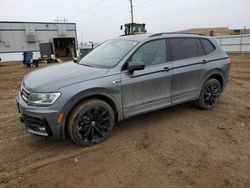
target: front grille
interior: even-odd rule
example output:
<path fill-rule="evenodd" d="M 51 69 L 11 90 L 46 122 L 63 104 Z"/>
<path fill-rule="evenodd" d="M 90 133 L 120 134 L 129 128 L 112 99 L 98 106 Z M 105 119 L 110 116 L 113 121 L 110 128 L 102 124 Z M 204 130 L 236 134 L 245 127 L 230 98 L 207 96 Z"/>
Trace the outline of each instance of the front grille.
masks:
<path fill-rule="evenodd" d="M 23 99 L 23 100 L 27 102 L 30 95 L 30 91 L 29 93 L 22 85 L 21 90 L 21 96 Z"/>

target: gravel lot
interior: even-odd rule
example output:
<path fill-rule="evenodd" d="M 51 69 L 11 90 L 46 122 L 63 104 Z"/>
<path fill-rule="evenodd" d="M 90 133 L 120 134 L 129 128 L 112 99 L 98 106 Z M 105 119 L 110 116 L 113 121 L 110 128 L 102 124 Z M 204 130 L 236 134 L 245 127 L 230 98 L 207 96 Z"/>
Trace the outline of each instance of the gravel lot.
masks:
<path fill-rule="evenodd" d="M 15 103 L 15 95 L 20 86 L 20 82 L 24 75 L 35 68 L 24 69 L 20 63 L 0 63 L 0 175 L 0 187 L 134 187 L 169 187 L 173 188 L 188 187 L 238 187 L 250 188 L 250 57 L 234 56 L 232 65 L 230 82 L 220 99 L 220 103 L 215 109 L 208 111 L 199 110 L 192 103 L 188 103 L 132 118 L 119 123 L 110 138 L 98 145 L 92 147 L 80 148 L 68 140 L 44 139 L 30 135 L 19 121 Z"/>

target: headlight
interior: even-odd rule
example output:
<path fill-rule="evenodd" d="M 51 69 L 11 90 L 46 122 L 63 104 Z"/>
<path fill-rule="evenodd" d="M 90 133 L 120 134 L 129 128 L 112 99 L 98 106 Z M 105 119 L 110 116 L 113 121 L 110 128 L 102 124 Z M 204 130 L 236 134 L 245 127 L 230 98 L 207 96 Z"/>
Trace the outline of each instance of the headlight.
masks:
<path fill-rule="evenodd" d="M 51 105 L 60 97 L 61 93 L 30 93 L 28 100 L 28 103 L 35 105 L 42 106 L 47 106 Z"/>

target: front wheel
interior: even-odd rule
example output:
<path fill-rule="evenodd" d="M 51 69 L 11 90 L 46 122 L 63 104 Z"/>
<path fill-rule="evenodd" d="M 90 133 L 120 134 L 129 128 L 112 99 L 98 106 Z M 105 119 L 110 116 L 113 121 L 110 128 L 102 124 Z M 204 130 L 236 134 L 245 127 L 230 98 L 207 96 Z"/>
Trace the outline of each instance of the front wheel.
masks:
<path fill-rule="evenodd" d="M 114 126 L 115 119 L 113 111 L 109 104 L 101 100 L 97 99 L 90 99 L 80 103 L 73 111 L 70 116 L 68 122 L 68 132 L 71 139 L 77 144 L 83 146 L 88 146 L 100 143 L 109 136 Z"/>
<path fill-rule="evenodd" d="M 210 78 L 212 79 L 207 80 L 204 84 L 200 93 L 200 94 L 199 98 L 197 102 L 199 107 L 206 110 L 214 108 L 218 102 L 219 97 L 222 91 L 220 82 L 216 79 Z"/>

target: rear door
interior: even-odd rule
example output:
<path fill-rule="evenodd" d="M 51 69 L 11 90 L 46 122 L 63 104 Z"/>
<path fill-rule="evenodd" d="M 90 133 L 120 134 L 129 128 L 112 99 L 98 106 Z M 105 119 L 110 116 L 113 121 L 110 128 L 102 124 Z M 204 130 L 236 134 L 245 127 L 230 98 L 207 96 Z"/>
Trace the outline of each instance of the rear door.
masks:
<path fill-rule="evenodd" d="M 171 94 L 172 72 L 172 64 L 169 62 L 167 62 L 166 47 L 166 39 L 161 39 L 148 42 L 142 45 L 132 56 L 129 61 L 135 62 L 140 61 L 145 64 L 145 70 L 136 71 L 133 73 L 129 73 L 126 69 L 122 71 L 121 78 L 122 93 L 122 97 L 123 109 L 125 118 L 141 113 L 157 109 L 171 104 Z"/>
<path fill-rule="evenodd" d="M 180 103 L 188 100 L 197 98 L 199 91 L 200 83 L 202 76 L 205 72 L 206 57 L 199 38 L 179 37 L 177 38 L 172 38 L 168 39 L 168 45 L 170 49 L 170 53 L 171 59 L 173 66 L 173 70 L 172 93 L 172 103 Z"/>

